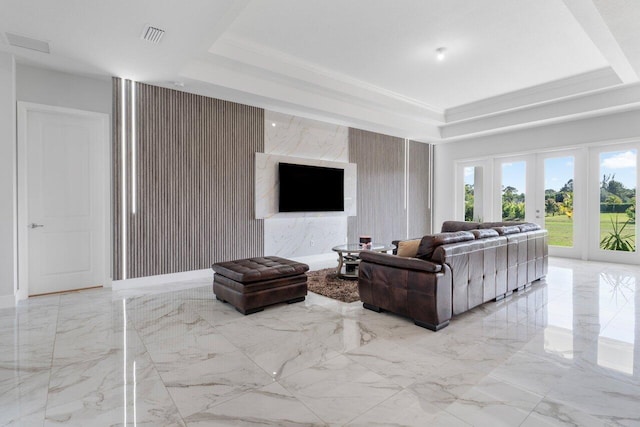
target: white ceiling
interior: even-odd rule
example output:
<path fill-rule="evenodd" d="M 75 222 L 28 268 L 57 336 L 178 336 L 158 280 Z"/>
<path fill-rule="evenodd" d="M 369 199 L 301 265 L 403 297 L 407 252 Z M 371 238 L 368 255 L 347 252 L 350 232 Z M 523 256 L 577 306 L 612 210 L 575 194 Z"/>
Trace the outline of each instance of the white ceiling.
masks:
<path fill-rule="evenodd" d="M 0 50 L 15 54 L 19 62 L 80 74 L 106 77 L 114 75 L 169 87 L 176 81 L 185 82 L 184 90 L 278 110 L 424 140 L 437 140 L 449 122 L 579 94 L 620 84 L 635 84 L 640 66 L 640 44 L 637 40 L 640 4 L 637 0 L 401 0 L 190 0 L 186 3 L 173 0 L 0 0 L 0 35 L 9 32 L 50 42 L 50 55 L 10 46 L 0 36 Z M 160 44 L 154 45 L 139 39 L 145 23 L 167 30 Z M 435 59 L 435 48 L 446 47 L 446 60 L 440 62 Z"/>

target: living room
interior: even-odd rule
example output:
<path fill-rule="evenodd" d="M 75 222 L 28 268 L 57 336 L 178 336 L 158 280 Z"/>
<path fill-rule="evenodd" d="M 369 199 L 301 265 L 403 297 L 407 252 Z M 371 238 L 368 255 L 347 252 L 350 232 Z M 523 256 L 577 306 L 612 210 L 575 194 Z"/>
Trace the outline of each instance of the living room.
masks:
<path fill-rule="evenodd" d="M 253 419 L 278 426 L 289 409 L 293 424 L 318 424 L 483 425 L 633 424 L 639 421 L 629 400 L 639 395 L 635 280 L 640 256 L 635 249 L 636 225 L 623 211 L 602 220 L 601 189 L 613 181 L 627 186 L 629 198 L 611 203 L 635 207 L 636 169 L 640 134 L 637 44 L 633 37 L 635 5 L 566 1 L 551 5 L 497 1 L 481 6 L 413 2 L 404 11 L 386 2 L 336 4 L 246 1 L 176 5 L 171 2 L 111 5 L 9 1 L 0 22 L 1 224 L 0 312 L 3 343 L 11 354 L 2 359 L 3 423 L 103 424 L 122 421 L 174 425 L 234 425 Z M 337 267 L 335 247 L 368 235 L 381 244 L 438 232 L 447 220 L 488 221 L 525 220 L 564 236 L 562 244 L 550 243 L 549 275 L 526 290 L 454 317 L 447 329 L 433 333 L 400 316 L 363 310 L 361 302 L 345 304 L 311 293 L 304 303 L 273 307 L 245 317 L 218 301 L 211 291 L 211 263 L 271 254 L 309 264 L 313 270 Z M 102 134 L 95 165 L 77 173 L 96 173 L 96 187 L 71 186 L 98 199 L 101 252 L 91 253 L 102 267 L 97 276 L 104 289 L 38 296 L 72 288 L 40 288 L 36 277 L 42 264 L 29 237 L 51 226 L 27 213 L 30 201 L 24 182 L 39 178 L 26 172 L 31 114 L 45 127 L 50 116 L 61 113 L 91 117 Z M 344 169 L 345 205 L 341 212 L 278 213 L 276 166 L 279 162 Z M 633 251 L 611 250 L 602 246 L 611 218 L 625 223 Z M 504 188 L 513 187 L 525 216 L 506 216 Z M 558 195 L 547 205 L 549 188 L 557 192 L 571 180 L 570 199 Z M 167 31 L 156 44 L 142 38 L 154 26 Z M 37 157 L 42 171 L 58 157 L 45 151 Z M 552 183 L 552 162 L 562 162 L 560 181 Z M 591 391 L 572 386 L 584 374 Z M 392 419 L 394 405 L 406 411 L 405 418 Z M 74 207 L 71 197 L 55 206 Z M 94 401 L 100 392 L 107 397 L 104 405 Z M 538 375 L 520 372 L 518 362 Z M 78 164 L 72 153 L 61 161 Z M 74 254 L 85 255 L 84 246 L 78 244 Z M 609 406 L 592 403 L 601 397 Z"/>

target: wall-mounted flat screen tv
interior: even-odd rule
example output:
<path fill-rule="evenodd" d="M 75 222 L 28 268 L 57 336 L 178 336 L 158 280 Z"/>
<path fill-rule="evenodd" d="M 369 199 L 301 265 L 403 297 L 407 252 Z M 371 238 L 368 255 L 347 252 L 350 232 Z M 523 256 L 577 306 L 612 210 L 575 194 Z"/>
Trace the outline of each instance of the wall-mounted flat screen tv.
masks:
<path fill-rule="evenodd" d="M 284 163 L 279 163 L 279 212 L 312 212 L 335 211 L 344 211 L 344 169 Z"/>

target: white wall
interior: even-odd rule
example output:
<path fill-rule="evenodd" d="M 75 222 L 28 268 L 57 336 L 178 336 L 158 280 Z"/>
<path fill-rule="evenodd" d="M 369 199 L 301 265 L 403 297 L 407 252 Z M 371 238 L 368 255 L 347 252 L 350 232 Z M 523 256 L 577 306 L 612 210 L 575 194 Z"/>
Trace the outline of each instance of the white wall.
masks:
<path fill-rule="evenodd" d="M 330 162 L 348 163 L 348 128 L 341 126 L 269 111 L 265 111 L 265 154 L 276 156 L 290 156 L 298 158 L 313 159 L 315 164 L 321 165 Z M 275 255 L 285 257 L 300 257 L 330 253 L 332 247 L 344 243 L 347 236 L 347 215 L 331 216 L 320 214 L 305 214 L 292 217 L 288 216 L 273 217 L 264 219 L 265 237 L 265 255 Z M 349 174 L 345 170 L 345 178 Z M 267 193 L 262 197 L 269 197 Z M 355 166 L 352 172 L 355 174 Z"/>
<path fill-rule="evenodd" d="M 110 78 L 96 79 L 18 64 L 16 72 L 16 94 L 19 101 L 71 108 L 82 110 L 105 113 L 111 115 L 112 111 L 112 86 Z"/>
<path fill-rule="evenodd" d="M 0 308 L 14 306 L 14 295 L 17 277 L 16 232 L 16 117 L 15 61 L 12 55 L 0 52 Z"/>
<path fill-rule="evenodd" d="M 434 230 L 439 230 L 442 222 L 455 217 L 454 204 L 451 195 L 455 194 L 456 172 L 456 160 L 477 159 L 514 154 L 548 151 L 556 149 L 578 147 L 590 144 L 627 141 L 640 138 L 640 112 L 639 110 L 588 118 L 512 131 L 498 134 L 466 139 L 461 141 L 437 144 L 434 149 Z M 485 220 L 495 220 L 495 218 L 485 218 Z"/>

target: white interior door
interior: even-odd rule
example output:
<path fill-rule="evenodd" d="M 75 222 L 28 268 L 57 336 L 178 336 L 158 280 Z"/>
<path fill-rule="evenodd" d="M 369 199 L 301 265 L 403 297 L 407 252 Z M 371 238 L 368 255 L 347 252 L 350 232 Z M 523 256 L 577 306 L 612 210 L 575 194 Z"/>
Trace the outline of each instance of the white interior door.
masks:
<path fill-rule="evenodd" d="M 105 233 L 106 203 L 105 165 L 108 160 L 105 152 L 107 136 L 104 115 L 49 108 L 26 108 L 22 109 L 20 129 L 25 133 L 20 140 L 23 157 L 19 166 L 25 169 L 20 174 L 26 181 L 20 188 L 21 206 L 26 211 L 21 213 L 21 243 L 26 243 L 26 249 L 21 251 L 23 270 L 27 275 L 28 295 L 35 295 L 98 286 L 104 283 L 106 276 L 106 237 Z M 23 276 L 21 286 L 25 285 Z"/>

